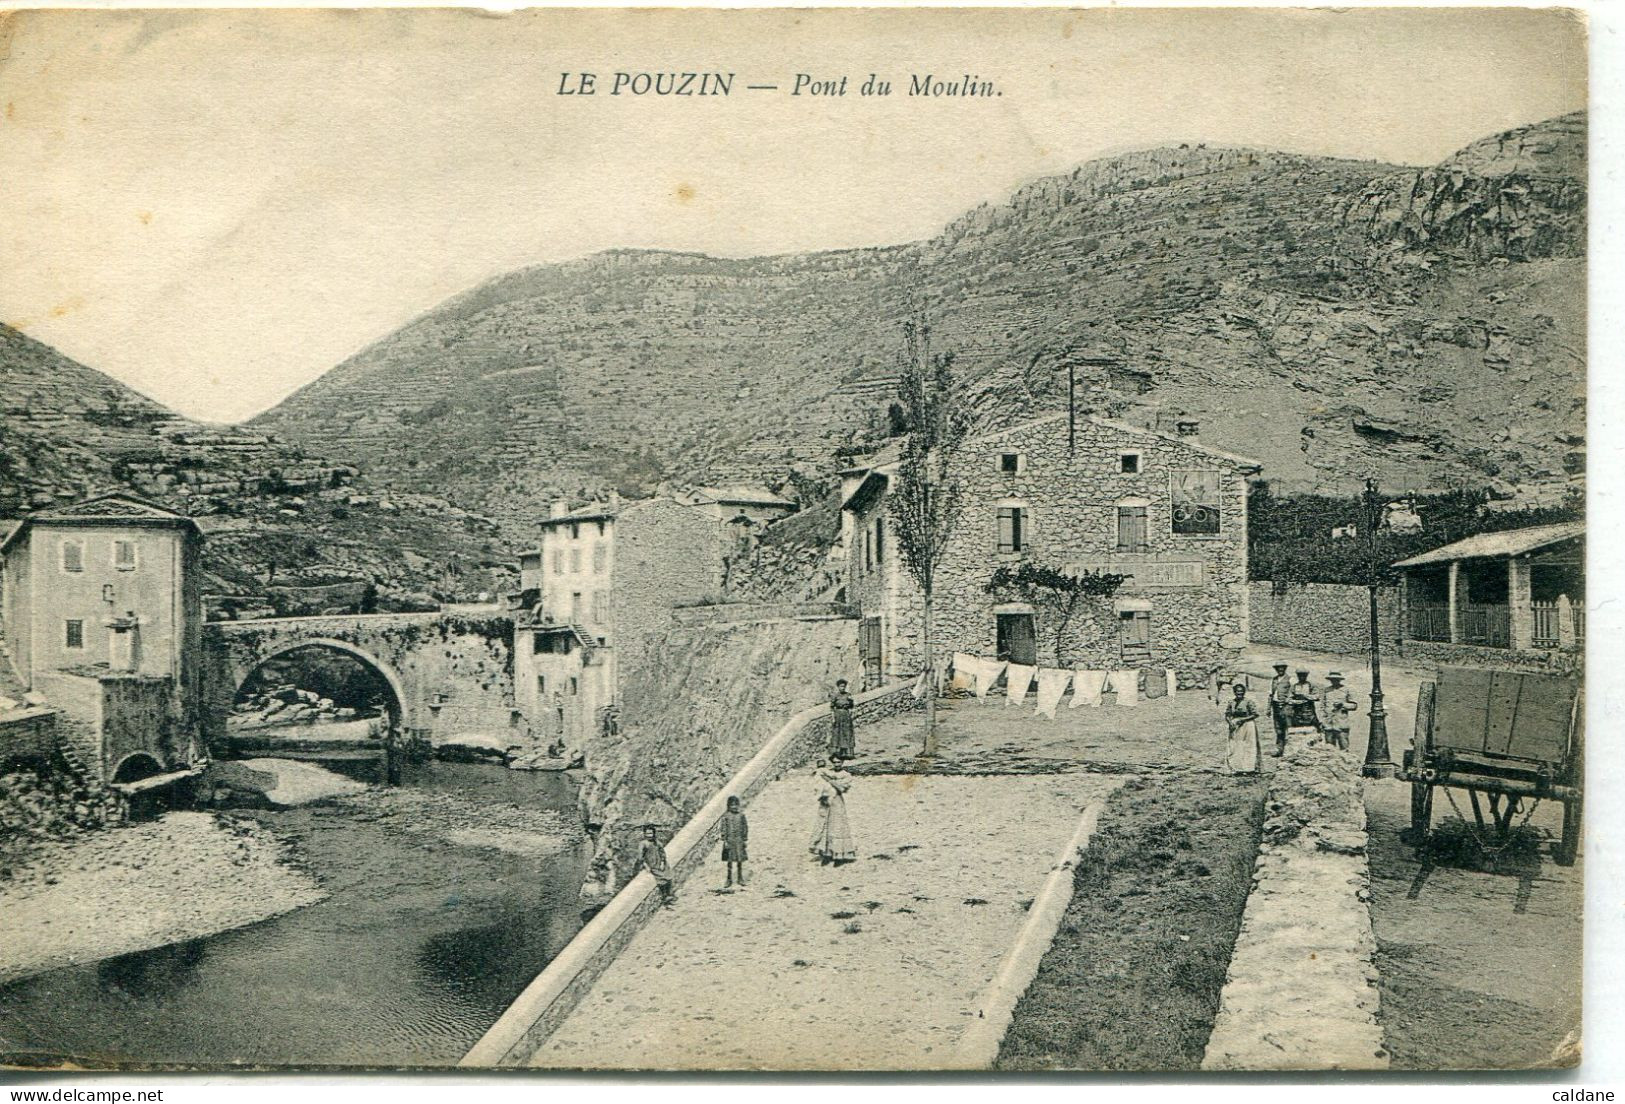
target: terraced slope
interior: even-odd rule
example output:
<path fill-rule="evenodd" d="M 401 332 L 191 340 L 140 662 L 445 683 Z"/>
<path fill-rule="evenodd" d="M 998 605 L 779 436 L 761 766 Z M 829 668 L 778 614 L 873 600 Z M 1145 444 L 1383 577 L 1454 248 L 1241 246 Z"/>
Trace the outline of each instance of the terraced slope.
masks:
<path fill-rule="evenodd" d="M 923 304 L 935 324 L 937 347 L 956 351 L 989 419 L 1010 419 L 1063 406 L 1070 369 L 1091 408 L 1149 418 L 1175 408 L 1201 416 L 1204 441 L 1258 457 L 1284 487 L 1346 487 L 1367 473 L 1409 487 L 1557 482 L 1583 466 L 1585 117 L 1575 114 L 1484 139 L 1437 166 L 1418 169 L 1246 149 L 1161 148 L 1095 161 L 967 213 L 928 241 L 886 248 L 746 259 L 627 250 L 513 272 L 451 299 L 349 359 L 252 423 L 313 447 L 338 439 L 368 469 L 395 486 L 426 488 L 524 531 L 553 492 L 606 481 L 635 489 L 668 475 L 686 479 L 818 480 L 836 467 L 839 452 L 880 434 L 904 318 Z"/>

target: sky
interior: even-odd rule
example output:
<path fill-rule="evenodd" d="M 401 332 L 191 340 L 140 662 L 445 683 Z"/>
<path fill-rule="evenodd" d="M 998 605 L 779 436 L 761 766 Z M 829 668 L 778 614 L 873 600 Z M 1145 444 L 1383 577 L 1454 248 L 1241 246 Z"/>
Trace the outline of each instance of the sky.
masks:
<path fill-rule="evenodd" d="M 432 10 L 357 11 L 29 12 L 0 21 L 0 319 L 194 418 L 231 422 L 254 414 L 443 299 L 508 270 L 624 246 L 742 256 L 894 243 L 931 236 L 963 211 L 1109 151 L 1179 141 L 1262 147 L 1407 164 L 1431 164 L 1479 137 L 1586 106 L 1585 29 L 1562 11 L 1506 9 L 1326 10 L 549 11 L 502 14 Z M 609 96 L 614 72 L 735 72 L 729 97 Z M 998 97 L 935 99 L 903 95 L 912 73 L 993 81 Z M 790 96 L 796 75 L 848 81 L 846 97 Z M 598 95 L 560 95 L 561 74 L 598 73 Z M 890 98 L 857 95 L 869 73 L 893 81 Z"/>

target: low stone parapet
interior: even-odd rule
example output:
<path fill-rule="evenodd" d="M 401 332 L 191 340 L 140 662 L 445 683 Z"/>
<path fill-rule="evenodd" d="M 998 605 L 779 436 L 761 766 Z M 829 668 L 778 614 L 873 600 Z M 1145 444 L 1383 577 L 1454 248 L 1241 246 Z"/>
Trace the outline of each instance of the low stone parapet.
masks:
<path fill-rule="evenodd" d="M 459 1063 L 462 1067 L 477 1068 L 523 1064 L 574 1009 L 616 957 L 661 907 L 655 880 L 645 871 L 635 875 L 553 960 Z M 707 859 L 719 839 L 721 819 L 729 796 L 738 796 L 744 804 L 787 771 L 804 765 L 829 742 L 830 710 L 825 704 L 797 712 L 670 840 L 665 848 L 674 881 L 680 883 Z M 861 724 L 918 707 L 909 683 L 899 682 L 857 696 L 853 716 Z"/>
<path fill-rule="evenodd" d="M 1358 761 L 1318 739 L 1293 737 L 1271 780 L 1254 879 L 1222 993 L 1220 1009 L 1203 1060 L 1203 1069 L 1230 1070 L 1324 1069 L 1386 1069 L 1389 1063 L 1379 1019 L 1378 977 L 1374 963 L 1376 945 L 1370 921 L 1365 813 Z"/>

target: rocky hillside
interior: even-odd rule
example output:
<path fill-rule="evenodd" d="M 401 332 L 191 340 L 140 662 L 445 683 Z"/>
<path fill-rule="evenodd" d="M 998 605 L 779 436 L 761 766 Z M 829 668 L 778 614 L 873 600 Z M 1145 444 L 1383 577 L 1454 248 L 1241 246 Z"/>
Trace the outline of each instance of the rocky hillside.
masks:
<path fill-rule="evenodd" d="M 339 439 L 362 468 L 392 487 L 428 489 L 525 535 L 550 496 L 607 481 L 631 492 L 665 478 L 817 485 L 847 454 L 881 434 L 905 316 L 925 303 L 939 348 L 955 351 L 988 419 L 1012 419 L 1062 407 L 1071 370 L 1088 407 L 1145 420 L 1175 409 L 1200 416 L 1204 441 L 1259 458 L 1278 487 L 1341 489 L 1372 473 L 1394 488 L 1552 484 L 1583 467 L 1585 118 L 1577 114 L 1484 139 L 1436 166 L 1418 169 L 1246 149 L 1158 148 L 1095 161 L 967 213 L 930 240 L 896 247 L 746 259 L 628 250 L 513 272 L 450 300 L 349 359 L 251 424 L 316 449 Z"/>
<path fill-rule="evenodd" d="M 326 454 L 319 459 L 260 430 L 195 423 L 9 327 L 0 325 L 0 519 L 118 487 L 197 518 L 208 534 L 206 592 L 237 595 L 237 606 L 262 612 L 313 612 L 329 606 L 352 607 L 363 597 L 384 607 L 468 594 L 492 586 L 491 572 L 505 570 L 509 559 L 492 523 L 432 497 L 377 490 L 353 466 Z"/>

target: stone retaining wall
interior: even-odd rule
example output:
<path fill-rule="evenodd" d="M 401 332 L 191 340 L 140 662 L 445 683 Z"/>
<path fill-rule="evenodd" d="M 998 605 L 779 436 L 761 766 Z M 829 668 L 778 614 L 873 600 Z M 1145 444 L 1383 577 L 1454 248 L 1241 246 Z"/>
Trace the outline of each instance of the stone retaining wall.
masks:
<path fill-rule="evenodd" d="M 1401 641 L 1399 653 L 1406 660 L 1414 663 L 1539 671 L 1567 674 L 1581 674 L 1584 667 L 1584 651 L 1534 651 L 1522 652 L 1509 649 L 1411 640 Z"/>
<path fill-rule="evenodd" d="M 672 608 L 672 619 L 677 625 L 687 626 L 764 621 L 832 619 L 848 619 L 856 616 L 853 608 L 837 603 L 749 602 L 729 602 L 702 606 Z"/>
<path fill-rule="evenodd" d="M 659 910 L 659 896 L 652 875 L 640 871 L 565 947 L 458 1064 L 466 1068 L 522 1065 L 575 1008 L 621 951 Z M 789 770 L 805 765 L 829 740 L 830 712 L 823 704 L 796 713 L 741 770 L 737 772 L 665 846 L 673 877 L 679 884 L 706 860 L 719 838 L 720 824 L 728 796 L 738 796 L 747 806 L 751 798 Z M 855 720 L 866 724 L 919 707 L 909 684 L 901 681 L 856 697 Z"/>
<path fill-rule="evenodd" d="M 1360 655 L 1369 651 L 1369 596 L 1366 587 L 1320 583 L 1290 584 L 1278 594 L 1272 581 L 1256 580 L 1249 583 L 1250 638 L 1254 644 L 1275 644 L 1298 649 Z M 1379 635 L 1385 644 L 1398 640 L 1400 633 L 1400 595 L 1397 587 L 1389 587 L 1378 592 Z"/>
<path fill-rule="evenodd" d="M 57 712 L 51 708 L 29 707 L 15 710 L 0 718 L 0 759 L 12 758 L 38 760 L 48 760 L 55 751 L 57 739 L 56 726 Z"/>
<path fill-rule="evenodd" d="M 1369 915 L 1369 878 L 1362 785 L 1357 759 L 1315 739 L 1294 737 L 1271 780 L 1254 879 L 1202 1067 L 1215 1070 L 1386 1069 L 1389 1063 L 1380 1022 L 1376 946 Z"/>

